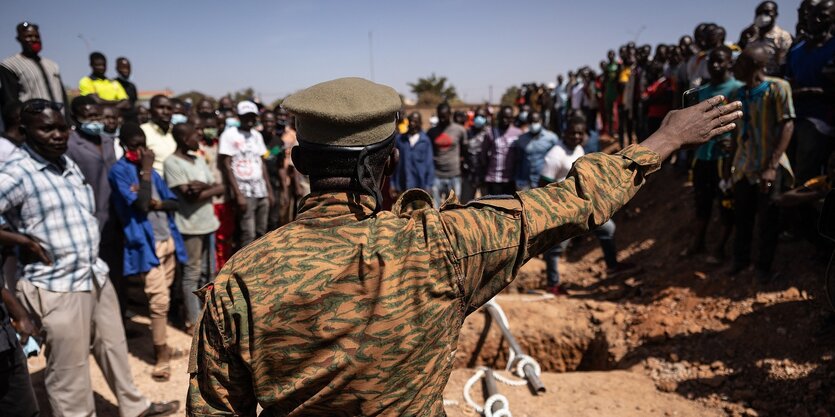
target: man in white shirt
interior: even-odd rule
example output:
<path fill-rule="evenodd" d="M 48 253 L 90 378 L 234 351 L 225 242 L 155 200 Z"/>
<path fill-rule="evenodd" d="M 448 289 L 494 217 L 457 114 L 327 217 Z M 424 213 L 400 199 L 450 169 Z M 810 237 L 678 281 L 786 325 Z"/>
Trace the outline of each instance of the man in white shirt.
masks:
<path fill-rule="evenodd" d="M 766 75 L 779 76 L 781 73 L 781 67 L 785 62 L 786 57 L 792 45 L 793 41 L 791 34 L 777 25 L 776 20 L 778 13 L 778 7 L 776 3 L 772 1 L 764 1 L 758 5 L 755 11 L 755 20 L 753 25 L 756 30 L 754 35 L 746 46 L 760 46 L 764 47 L 768 54 L 768 63 L 766 67 Z"/>
<path fill-rule="evenodd" d="M 242 248 L 267 232 L 269 209 L 273 204 L 273 195 L 266 167 L 262 159 L 268 153 L 262 136 L 254 127 L 258 118 L 258 108 L 252 101 L 243 101 L 237 104 L 237 111 L 240 121 L 240 126 L 225 129 L 219 140 L 218 161 L 231 191 L 231 197 L 237 202 L 238 236 L 238 249 Z"/>
<path fill-rule="evenodd" d="M 541 172 L 540 185 L 564 181 L 575 161 L 585 154 L 582 145 L 588 136 L 586 118 L 575 114 L 567 122 L 566 129 L 562 138 L 545 156 L 545 162 Z M 617 251 L 614 243 L 615 223 L 611 219 L 593 232 L 599 240 L 607 267 L 607 279 L 622 275 L 640 271 L 640 267 L 632 264 L 617 261 Z M 569 241 L 564 241 L 545 253 L 547 285 L 547 291 L 557 295 L 567 295 L 566 291 L 561 284 L 557 266 L 560 255 L 566 250 Z"/>

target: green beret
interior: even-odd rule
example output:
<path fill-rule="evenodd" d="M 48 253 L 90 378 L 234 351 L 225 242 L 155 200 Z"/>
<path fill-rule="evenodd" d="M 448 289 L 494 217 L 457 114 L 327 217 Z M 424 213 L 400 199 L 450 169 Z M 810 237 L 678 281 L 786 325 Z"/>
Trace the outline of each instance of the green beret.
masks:
<path fill-rule="evenodd" d="M 395 132 L 397 112 L 401 109 L 402 103 L 399 95 L 393 88 L 360 78 L 340 78 L 315 85 L 287 97 L 282 104 L 283 108 L 295 115 L 298 140 L 326 145 L 345 146 L 357 146 L 368 145 L 380 142 L 389 137 Z"/>

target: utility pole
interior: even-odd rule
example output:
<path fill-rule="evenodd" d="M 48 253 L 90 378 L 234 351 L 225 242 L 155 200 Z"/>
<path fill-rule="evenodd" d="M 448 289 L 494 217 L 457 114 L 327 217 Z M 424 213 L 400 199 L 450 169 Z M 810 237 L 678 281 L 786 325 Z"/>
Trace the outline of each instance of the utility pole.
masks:
<path fill-rule="evenodd" d="M 369 30 L 368 35 L 369 58 L 370 72 L 370 80 L 375 81 L 374 67 L 373 48 L 373 32 Z"/>
<path fill-rule="evenodd" d="M 489 85 L 489 95 L 488 93 L 489 99 L 489 103 L 492 104 L 493 104 L 493 85 Z"/>

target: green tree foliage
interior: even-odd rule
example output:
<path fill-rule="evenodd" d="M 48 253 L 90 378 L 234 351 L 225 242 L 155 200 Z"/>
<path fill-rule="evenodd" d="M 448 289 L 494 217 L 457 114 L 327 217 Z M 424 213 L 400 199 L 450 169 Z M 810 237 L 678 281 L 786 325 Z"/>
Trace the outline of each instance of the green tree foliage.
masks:
<path fill-rule="evenodd" d="M 504 106 L 506 105 L 511 106 L 515 106 L 516 100 L 519 95 L 520 91 L 519 87 L 515 86 L 510 86 L 501 97 L 500 105 Z"/>
<path fill-rule="evenodd" d="M 458 98 L 456 90 L 454 86 L 448 83 L 448 78 L 441 76 L 440 78 L 433 73 L 429 77 L 423 78 L 419 78 L 416 83 L 408 83 L 411 90 L 417 97 L 418 101 L 418 105 L 431 106 L 435 106 L 444 101 L 453 101 Z"/>
<path fill-rule="evenodd" d="M 205 94 L 201 92 L 192 90 L 188 92 L 175 96 L 175 98 L 185 101 L 187 99 L 191 99 L 193 105 L 197 105 L 203 98 L 207 99 L 214 105 L 216 105 L 217 100 L 213 97 Z"/>

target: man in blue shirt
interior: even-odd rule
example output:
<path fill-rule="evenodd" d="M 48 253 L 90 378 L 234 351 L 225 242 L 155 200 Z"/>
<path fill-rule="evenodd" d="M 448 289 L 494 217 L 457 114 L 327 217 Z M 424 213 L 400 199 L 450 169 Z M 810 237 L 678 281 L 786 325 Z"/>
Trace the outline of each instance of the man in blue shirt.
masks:
<path fill-rule="evenodd" d="M 800 184 L 825 172 L 825 168 L 828 157 L 835 149 L 835 37 L 832 30 L 835 25 L 835 0 L 826 0 L 810 6 L 808 24 L 808 38 L 799 42 L 789 51 L 786 64 L 786 75 L 791 83 L 797 119 L 796 130 L 796 153 L 792 164 L 797 182 Z"/>
<path fill-rule="evenodd" d="M 395 142 L 400 156 L 399 162 L 391 178 L 391 189 L 393 193 L 399 194 L 409 189 L 419 188 L 431 193 L 435 181 L 432 142 L 422 128 L 422 119 L 420 113 L 415 111 L 408 116 L 409 127 L 407 133 L 398 135 Z"/>
<path fill-rule="evenodd" d="M 124 276 L 141 275 L 145 282 L 144 289 L 149 302 L 152 336 L 156 358 L 155 367 L 151 375 L 156 381 L 167 381 L 170 377 L 169 359 L 184 355 L 182 351 L 168 345 L 166 331 L 168 314 L 170 306 L 170 288 L 174 281 L 176 262 L 184 264 L 188 261 L 183 240 L 176 226 L 173 214 L 180 208 L 176 197 L 162 178 L 153 168 L 155 153 L 146 147 L 146 138 L 142 129 L 134 123 L 125 123 L 122 129 L 122 143 L 125 147 L 125 155 L 114 165 L 109 174 L 112 191 L 111 200 L 123 227 L 125 239 L 124 262 Z"/>
<path fill-rule="evenodd" d="M 559 139 L 556 134 L 544 128 L 540 112 L 531 112 L 528 116 L 529 129 L 526 133 L 522 134 L 519 138 L 512 146 L 516 147 L 515 156 L 517 159 L 515 181 L 517 190 L 522 191 L 537 187 L 539 183 L 540 174 L 544 164 L 545 156 L 551 148 L 559 143 Z"/>

